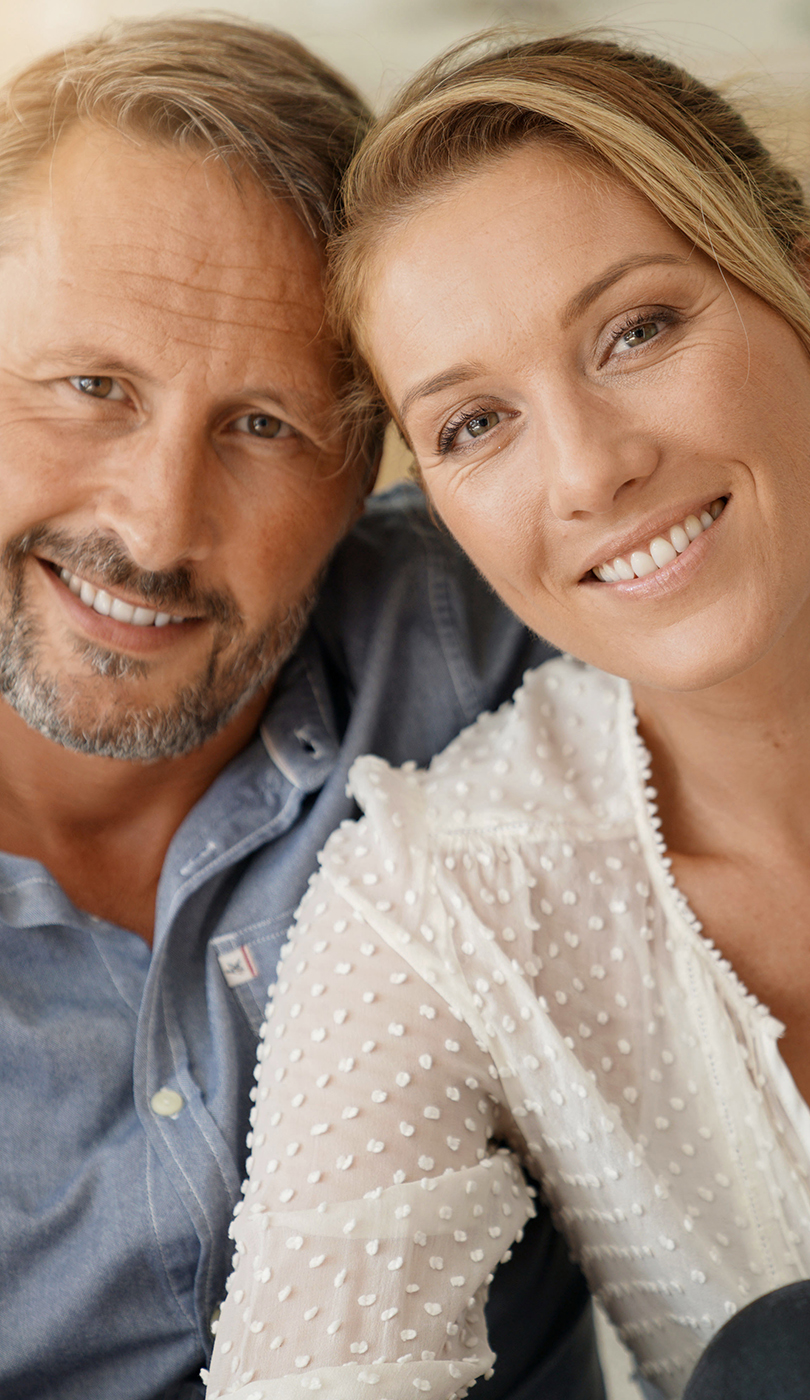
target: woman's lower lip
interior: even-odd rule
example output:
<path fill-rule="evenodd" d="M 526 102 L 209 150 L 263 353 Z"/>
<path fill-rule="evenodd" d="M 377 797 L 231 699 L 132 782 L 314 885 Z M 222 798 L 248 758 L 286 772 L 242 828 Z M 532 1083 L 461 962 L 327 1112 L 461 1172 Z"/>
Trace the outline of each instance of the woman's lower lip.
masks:
<path fill-rule="evenodd" d="M 43 561 L 37 561 L 71 621 L 88 639 L 116 650 L 132 654 L 150 654 L 166 650 L 199 628 L 203 619 L 191 619 L 178 623 L 171 622 L 162 627 L 143 627 L 119 621 L 109 616 L 104 616 L 82 602 L 67 586 L 51 566 Z"/>
<path fill-rule="evenodd" d="M 693 541 L 686 550 L 674 560 L 653 573 L 631 579 L 606 583 L 587 575 L 580 583 L 588 587 L 599 589 L 604 595 L 639 598 L 653 597 L 675 590 L 688 580 L 694 571 L 701 566 L 716 539 L 728 512 L 730 503 L 730 498 L 724 509 L 711 526 Z"/>

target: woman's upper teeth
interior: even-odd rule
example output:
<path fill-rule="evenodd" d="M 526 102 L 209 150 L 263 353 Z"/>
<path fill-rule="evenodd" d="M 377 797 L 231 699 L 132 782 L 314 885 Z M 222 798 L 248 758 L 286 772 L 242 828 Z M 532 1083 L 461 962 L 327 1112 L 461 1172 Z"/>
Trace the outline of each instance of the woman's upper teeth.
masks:
<path fill-rule="evenodd" d="M 722 512 L 726 501 L 719 497 L 698 515 L 688 515 L 682 523 L 672 526 L 667 533 L 655 537 L 646 549 L 633 551 L 627 556 L 619 556 L 593 568 L 592 572 L 599 581 L 608 582 L 625 581 L 650 574 L 670 563 L 713 523 Z"/>
<path fill-rule="evenodd" d="M 152 626 L 163 627 L 170 623 L 178 623 L 186 620 L 182 617 L 178 617 L 143 607 L 129 604 L 102 589 L 98 589 L 85 580 L 62 567 L 59 571 L 62 580 L 74 594 L 78 596 L 84 604 L 103 616 L 109 616 L 118 621 L 144 627 Z"/>

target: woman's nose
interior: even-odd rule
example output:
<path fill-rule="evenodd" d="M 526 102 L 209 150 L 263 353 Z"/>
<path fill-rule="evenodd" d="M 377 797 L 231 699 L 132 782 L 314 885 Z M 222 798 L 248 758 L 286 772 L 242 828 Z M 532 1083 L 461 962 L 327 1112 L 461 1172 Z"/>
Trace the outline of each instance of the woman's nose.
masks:
<path fill-rule="evenodd" d="M 557 519 L 568 521 L 609 512 L 622 497 L 626 497 L 654 473 L 659 459 L 658 447 L 653 437 L 640 429 L 629 416 L 602 402 L 568 403 L 547 420 L 544 472 L 548 485 L 548 506 Z"/>

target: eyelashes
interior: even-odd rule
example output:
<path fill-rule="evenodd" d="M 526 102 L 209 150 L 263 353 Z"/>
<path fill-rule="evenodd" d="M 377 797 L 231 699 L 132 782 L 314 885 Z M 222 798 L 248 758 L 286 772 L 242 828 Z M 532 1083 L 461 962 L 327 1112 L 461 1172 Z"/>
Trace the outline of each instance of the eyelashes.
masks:
<path fill-rule="evenodd" d="M 622 357 L 644 347 L 659 336 L 663 330 L 680 322 L 682 315 L 673 308 L 664 306 L 648 306 L 630 313 L 616 326 L 612 327 L 608 334 L 605 353 L 599 363 L 604 364 L 609 358 L 611 353 L 616 351 L 621 341 L 635 332 L 647 327 L 658 327 L 654 336 L 638 340 L 634 343 L 627 343 L 626 349 L 618 352 Z"/>
<path fill-rule="evenodd" d="M 479 421 L 483 423 L 487 418 L 496 418 L 500 421 L 507 416 L 504 410 L 498 409 L 486 404 L 480 404 L 469 409 L 464 409 L 457 414 L 443 427 L 438 440 L 438 450 L 444 456 L 453 449 L 459 434 L 464 428 Z M 498 423 L 492 423 L 489 428 L 484 428 L 479 436 L 486 436 Z"/>

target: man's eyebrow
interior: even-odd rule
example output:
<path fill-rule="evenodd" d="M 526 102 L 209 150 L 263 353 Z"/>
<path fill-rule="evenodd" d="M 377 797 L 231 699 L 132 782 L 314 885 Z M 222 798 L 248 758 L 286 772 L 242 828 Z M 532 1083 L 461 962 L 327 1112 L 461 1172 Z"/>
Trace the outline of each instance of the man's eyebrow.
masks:
<path fill-rule="evenodd" d="M 122 360 L 105 352 L 103 345 L 96 343 L 76 342 L 54 344 L 46 348 L 41 358 L 61 362 L 69 362 L 86 367 L 84 371 L 88 376 L 102 367 L 111 376 L 135 377 L 150 380 L 150 376 L 134 362 Z"/>
<path fill-rule="evenodd" d="M 282 387 L 278 385 L 267 384 L 261 385 L 244 386 L 228 397 L 247 402 L 263 401 L 275 405 L 284 413 L 289 413 L 305 422 L 313 423 L 323 418 L 325 412 L 328 412 L 331 405 L 320 403 L 290 386 Z"/>
<path fill-rule="evenodd" d="M 660 253 L 641 254 L 634 257 L 620 260 L 574 295 L 565 306 L 561 316 L 561 326 L 566 329 L 606 290 L 629 272 L 641 267 L 657 264 L 683 265 L 688 259 L 672 254 Z"/>
<path fill-rule="evenodd" d="M 483 365 L 475 362 L 460 362 L 444 371 L 419 382 L 408 391 L 397 411 L 399 421 L 404 423 L 407 412 L 416 400 L 439 393 L 483 372 Z"/>

